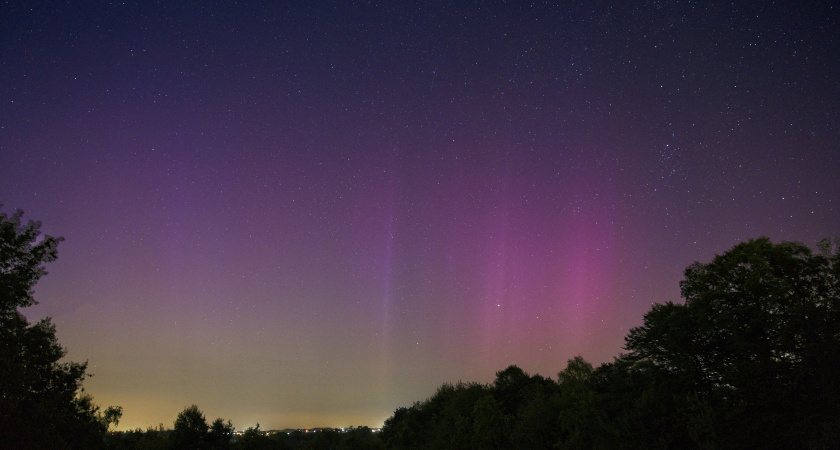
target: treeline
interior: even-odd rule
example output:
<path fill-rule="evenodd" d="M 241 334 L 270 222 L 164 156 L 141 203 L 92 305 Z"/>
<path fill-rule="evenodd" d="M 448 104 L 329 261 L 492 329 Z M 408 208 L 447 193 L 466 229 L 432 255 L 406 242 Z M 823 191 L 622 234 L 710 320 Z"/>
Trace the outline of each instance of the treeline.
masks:
<path fill-rule="evenodd" d="M 20 211 L 11 216 L 0 213 L 0 448 L 61 449 L 388 449 L 695 448 L 840 448 L 840 242 L 820 241 L 817 253 L 802 244 L 787 242 L 775 244 L 765 237 L 740 244 L 706 264 L 690 264 L 680 285 L 684 303 L 655 304 L 644 317 L 643 325 L 630 330 L 626 338 L 625 353 L 596 368 L 580 357 L 572 359 L 556 380 L 528 374 L 514 365 L 498 373 L 493 384 L 462 383 L 442 385 L 431 398 L 396 410 L 378 434 L 365 427 L 340 432 L 265 434 L 255 427 L 235 436 L 232 423 L 219 418 L 209 424 L 197 406 L 188 407 L 176 417 L 172 431 L 161 427 L 120 433 L 107 431 L 121 419 L 121 407 L 98 408 L 82 388 L 87 364 L 61 361 L 66 352 L 56 339 L 55 328 L 48 317 L 33 324 L 19 310 L 34 304 L 33 287 L 46 272 L 43 264 L 55 260 L 59 238 L 40 235 L 40 222 L 22 223 Z"/>
<path fill-rule="evenodd" d="M 554 380 L 526 373 L 515 365 L 497 373 L 495 382 L 489 385 L 471 383 L 445 384 L 429 399 L 398 410 L 386 422 L 380 436 L 387 449 L 453 449 L 630 448 L 634 449 L 701 448 L 840 448 L 840 251 L 828 240 L 821 241 L 818 254 L 798 243 L 774 244 L 762 237 L 739 245 L 707 264 L 695 263 L 687 268 L 680 288 L 686 303 L 657 304 L 645 315 L 643 325 L 632 329 L 626 338 L 626 353 L 596 368 L 578 356 Z"/>
<path fill-rule="evenodd" d="M 61 238 L 40 235 L 40 223 L 32 221 L 22 223 L 22 212 L 18 211 L 10 217 L 0 212 L 0 448 L 31 449 L 97 448 L 102 446 L 103 438 L 110 426 L 117 423 L 122 413 L 121 407 L 110 407 L 102 411 L 81 388 L 86 375 L 87 363 L 61 362 L 67 351 L 57 341 L 55 327 L 48 317 L 32 323 L 19 309 L 38 304 L 33 297 L 33 287 L 46 272 L 44 264 L 55 260 L 57 246 Z"/>
<path fill-rule="evenodd" d="M 105 447 L 114 450 L 159 450 L 182 449 L 225 450 L 258 450 L 327 449 L 342 450 L 365 449 L 378 449 L 383 447 L 377 433 L 367 427 L 353 427 L 343 431 L 327 429 L 311 432 L 296 431 L 288 432 L 264 432 L 259 425 L 247 429 L 242 433 L 236 435 L 232 423 L 219 418 L 208 424 L 204 415 L 195 404 L 179 413 L 172 429 L 166 429 L 162 424 L 156 428 L 151 427 L 146 430 L 139 429 L 125 432 L 112 432 L 105 438 Z"/>
<path fill-rule="evenodd" d="M 171 430 L 160 427 L 124 432 L 109 431 L 122 418 L 122 407 L 114 406 L 101 410 L 82 387 L 87 374 L 87 363 L 61 362 L 67 352 L 56 339 L 56 330 L 49 317 L 33 323 L 19 310 L 37 304 L 33 296 L 35 283 L 46 274 L 45 264 L 56 260 L 58 244 L 64 239 L 41 234 L 39 221 L 22 221 L 23 211 L 18 211 L 10 216 L 0 212 L 0 448 L 42 450 L 85 449 L 340 449 L 377 448 L 381 446 L 377 437 L 368 427 L 354 428 L 345 432 L 325 431 L 317 433 L 263 433 L 257 425 L 236 436 L 231 422 L 217 419 L 209 425 L 196 405 L 188 407 L 178 415 Z"/>

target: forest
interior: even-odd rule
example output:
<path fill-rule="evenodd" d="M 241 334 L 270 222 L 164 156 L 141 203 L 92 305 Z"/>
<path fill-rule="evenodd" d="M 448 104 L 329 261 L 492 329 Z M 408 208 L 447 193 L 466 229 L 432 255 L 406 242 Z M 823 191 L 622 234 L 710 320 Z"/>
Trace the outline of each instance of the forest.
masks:
<path fill-rule="evenodd" d="M 300 432 L 266 433 L 256 426 L 238 434 L 230 421 L 219 418 L 209 423 L 197 405 L 187 406 L 175 419 L 172 426 L 122 432 L 113 431 L 122 416 L 122 407 L 99 408 L 82 388 L 87 368 L 85 363 L 61 362 L 66 352 L 56 339 L 56 330 L 49 317 L 31 324 L 21 309 L 34 305 L 33 287 L 46 272 L 45 264 L 55 260 L 61 238 L 41 235 L 39 222 L 22 220 L 23 213 L 0 214 L 0 444 L 6 448 L 98 449 L 290 449 L 294 448 L 353 449 L 374 448 L 407 449 L 678 448 L 840 448 L 840 241 L 822 240 L 815 250 L 796 242 L 773 243 L 766 236 L 740 243 L 708 262 L 688 265 L 680 286 L 683 301 L 654 304 L 644 316 L 642 325 L 629 330 L 623 353 L 597 367 L 577 356 L 553 378 L 529 374 L 515 365 L 499 371 L 492 383 L 443 384 L 429 398 L 396 409 L 379 433 L 365 427 L 304 433 Z"/>

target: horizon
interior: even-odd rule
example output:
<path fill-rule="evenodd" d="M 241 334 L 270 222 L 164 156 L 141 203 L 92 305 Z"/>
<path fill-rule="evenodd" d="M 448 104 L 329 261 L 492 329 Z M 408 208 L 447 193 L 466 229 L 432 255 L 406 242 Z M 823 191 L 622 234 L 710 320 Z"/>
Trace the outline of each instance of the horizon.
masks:
<path fill-rule="evenodd" d="M 458 3 L 434 5 L 330 4 L 3 5 L 0 35 L 0 201 L 6 214 L 20 208 L 49 235 L 65 237 L 34 293 L 40 304 L 22 311 L 30 320 L 51 316 L 69 360 L 90 363 L 84 388 L 99 406 L 122 405 L 121 430 L 172 425 L 179 411 L 195 403 L 211 421 L 219 416 L 241 430 L 259 423 L 263 429 L 366 426 L 376 429 L 399 408 L 430 397 L 442 383 L 491 382 L 496 372 L 512 365 L 552 379 L 578 354 L 597 367 L 621 353 L 625 337 L 655 302 L 679 301 L 684 268 L 758 236 L 814 246 L 823 237 L 836 236 L 840 215 L 840 39 L 836 34 L 838 7 L 830 2 L 716 5 L 676 2 L 646 6 L 595 1 L 572 5 Z"/>

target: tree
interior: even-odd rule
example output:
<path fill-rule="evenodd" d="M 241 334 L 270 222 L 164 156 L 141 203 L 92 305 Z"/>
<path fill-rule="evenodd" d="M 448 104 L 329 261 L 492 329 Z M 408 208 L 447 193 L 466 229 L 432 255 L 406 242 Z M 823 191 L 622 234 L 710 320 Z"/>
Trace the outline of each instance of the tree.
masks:
<path fill-rule="evenodd" d="M 475 449 L 494 449 L 509 448 L 508 438 L 510 434 L 507 417 L 504 415 L 498 403 L 492 396 L 488 394 L 476 401 L 472 411 L 473 421 L 473 434 L 471 443 L 471 447 Z"/>
<path fill-rule="evenodd" d="M 531 382 L 531 376 L 516 365 L 510 365 L 506 369 L 497 372 L 493 387 L 498 402 L 503 411 L 507 415 L 514 415 L 519 405 L 524 388 Z"/>
<path fill-rule="evenodd" d="M 697 405 L 712 405 L 721 442 L 736 446 L 777 446 L 800 445 L 810 439 L 821 440 L 820 436 L 840 422 L 840 261 L 840 252 L 832 252 L 830 243 L 821 243 L 821 254 L 815 254 L 803 244 L 788 242 L 774 244 L 765 237 L 739 244 L 706 264 L 694 263 L 685 270 L 685 278 L 680 285 L 685 304 L 668 303 L 655 305 L 645 316 L 643 325 L 632 329 L 625 340 L 630 359 L 649 362 L 679 379 L 685 388 L 695 396 Z"/>
<path fill-rule="evenodd" d="M 566 369 L 558 373 L 558 382 L 560 390 L 560 396 L 559 427 L 562 433 L 562 442 L 565 446 L 579 448 L 596 447 L 597 438 L 603 438 L 604 432 L 595 427 L 604 421 L 598 415 L 599 411 L 596 407 L 596 392 L 593 385 L 594 367 L 579 355 L 568 361 Z"/>
<path fill-rule="evenodd" d="M 626 338 L 626 353 L 596 368 L 578 356 L 559 374 L 557 383 L 511 366 L 497 373 L 493 385 L 445 384 L 430 399 L 396 411 L 383 427 L 382 438 L 388 448 L 682 448 L 840 448 L 840 242 L 820 241 L 817 255 L 802 244 L 786 242 L 777 245 L 764 237 L 737 245 L 706 264 L 690 264 L 680 285 L 685 303 L 655 304 L 644 317 L 643 326 L 633 328 Z M 468 443 L 462 437 L 473 436 Z"/>
<path fill-rule="evenodd" d="M 426 415 L 422 410 L 424 404 L 417 402 L 409 408 L 403 407 L 397 408 L 392 416 L 385 420 L 381 434 L 383 442 L 387 448 L 400 449 L 409 449 L 422 448 L 422 441 L 427 437 L 423 434 L 428 425 Z"/>
<path fill-rule="evenodd" d="M 272 448 L 273 441 L 260 429 L 259 423 L 257 423 L 255 427 L 248 427 L 241 436 L 237 439 L 237 448 L 245 450 L 256 450 Z M 294 436 L 298 439 L 295 447 L 300 445 L 304 438 L 303 434 Z"/>
<path fill-rule="evenodd" d="M 344 442 L 344 447 L 351 450 L 357 449 L 374 450 L 384 448 L 377 433 L 375 433 L 368 427 L 362 426 L 360 427 L 352 427 L 346 432 Z"/>
<path fill-rule="evenodd" d="M 204 415 L 195 404 L 187 407 L 179 413 L 174 423 L 173 438 L 176 447 L 182 449 L 195 449 L 202 448 L 207 438 L 209 428 Z"/>
<path fill-rule="evenodd" d="M 121 408 L 110 408 L 101 414 L 88 395 L 82 395 L 82 383 L 86 375 L 87 363 L 59 362 L 67 353 L 56 339 L 54 326 L 48 317 L 32 325 L 18 309 L 36 304 L 33 294 L 34 285 L 46 272 L 44 264 L 55 260 L 57 256 L 57 245 L 63 239 L 40 234 L 40 222 L 21 223 L 23 212 L 18 211 L 10 217 L 0 212 L 0 442 L 14 443 L 20 448 L 91 448 L 103 445 L 103 438 L 109 425 L 118 421 L 121 415 Z"/>
<path fill-rule="evenodd" d="M 221 417 L 214 420 L 209 429 L 207 440 L 210 448 L 217 449 L 229 449 L 234 433 L 234 427 L 230 421 L 225 422 Z"/>

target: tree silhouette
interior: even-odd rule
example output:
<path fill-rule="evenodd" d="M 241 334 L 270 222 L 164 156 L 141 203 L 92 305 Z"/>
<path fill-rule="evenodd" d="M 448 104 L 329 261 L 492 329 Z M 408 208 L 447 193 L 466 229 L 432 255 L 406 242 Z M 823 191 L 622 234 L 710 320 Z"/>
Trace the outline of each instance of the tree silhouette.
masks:
<path fill-rule="evenodd" d="M 429 399 L 398 410 L 385 423 L 381 437 L 389 448 L 840 448 L 840 250 L 837 242 L 821 241 L 816 254 L 802 244 L 786 242 L 778 244 L 764 237 L 739 244 L 706 264 L 690 264 L 680 285 L 685 303 L 655 304 L 644 317 L 643 325 L 632 329 L 626 338 L 627 353 L 595 368 L 579 356 L 571 360 L 555 382 L 511 366 L 497 373 L 493 385 L 445 384 Z"/>
<path fill-rule="evenodd" d="M 687 392 L 696 396 L 699 404 L 710 403 L 716 411 L 716 428 L 723 440 L 735 445 L 781 446 L 798 444 L 821 433 L 823 427 L 837 427 L 840 398 L 840 252 L 832 253 L 830 244 L 821 243 L 822 254 L 815 254 L 803 244 L 787 242 L 774 244 L 766 237 L 737 245 L 708 264 L 694 263 L 687 268 L 680 286 L 685 303 L 656 304 L 645 316 L 643 325 L 631 330 L 625 341 L 632 360 L 647 361 L 681 380 Z"/>
<path fill-rule="evenodd" d="M 177 448 L 184 449 L 197 449 L 202 448 L 207 438 L 209 428 L 204 415 L 195 404 L 187 407 L 179 413 L 174 423 L 173 436 L 173 440 Z"/>
<path fill-rule="evenodd" d="M 222 450 L 230 448 L 231 441 L 234 434 L 234 427 L 230 421 L 225 422 L 222 418 L 218 418 L 210 425 L 207 440 L 209 448 Z"/>
<path fill-rule="evenodd" d="M 472 410 L 473 422 L 473 434 L 471 443 L 471 447 L 475 449 L 492 449 L 509 448 L 510 446 L 508 442 L 510 434 L 508 422 L 499 405 L 492 395 L 485 395 L 476 402 Z"/>
<path fill-rule="evenodd" d="M 103 445 L 103 438 L 109 425 L 118 421 L 121 415 L 121 408 L 109 408 L 103 415 L 88 395 L 81 395 L 83 379 L 86 375 L 86 363 L 59 362 L 66 352 L 56 339 L 54 326 L 48 317 L 32 325 L 18 309 L 36 304 L 33 294 L 33 287 L 46 272 L 44 264 L 55 260 L 57 256 L 57 245 L 63 239 L 40 235 L 40 222 L 21 223 L 22 211 L 18 211 L 10 217 L 4 213 L 0 214 L 0 443 L 12 443 L 19 448 L 95 448 Z"/>

